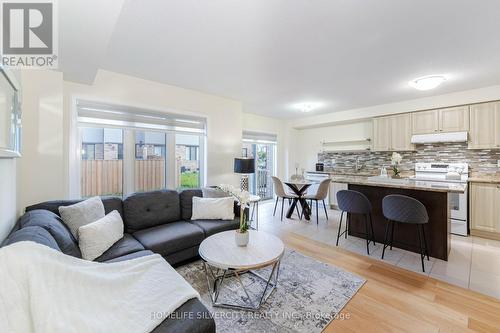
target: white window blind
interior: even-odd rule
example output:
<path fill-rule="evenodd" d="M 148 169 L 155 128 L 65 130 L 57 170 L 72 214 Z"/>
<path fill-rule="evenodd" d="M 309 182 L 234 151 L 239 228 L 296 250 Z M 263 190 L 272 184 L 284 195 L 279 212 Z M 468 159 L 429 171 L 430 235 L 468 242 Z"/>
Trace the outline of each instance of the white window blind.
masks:
<path fill-rule="evenodd" d="M 126 106 L 117 105 L 81 100 L 77 100 L 77 106 L 78 122 L 82 124 L 104 126 L 109 127 L 132 128 L 132 129 L 169 131 L 202 134 L 206 134 L 206 118 L 178 114 L 161 112 Z"/>
<path fill-rule="evenodd" d="M 266 133 L 250 131 L 243 131 L 243 140 L 244 142 L 255 143 L 263 143 L 276 144 L 277 142 L 277 135 L 275 134 Z"/>

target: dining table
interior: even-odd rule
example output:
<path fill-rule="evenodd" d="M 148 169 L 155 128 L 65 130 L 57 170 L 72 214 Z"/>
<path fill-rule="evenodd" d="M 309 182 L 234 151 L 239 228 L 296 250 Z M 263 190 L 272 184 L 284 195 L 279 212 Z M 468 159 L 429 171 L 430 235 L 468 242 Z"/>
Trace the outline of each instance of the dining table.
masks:
<path fill-rule="evenodd" d="M 306 220 L 310 220 L 311 212 L 311 208 L 304 197 L 309 187 L 314 184 L 314 182 L 305 180 L 290 180 L 284 182 L 293 192 L 297 196 L 292 199 L 292 202 L 288 209 L 286 216 L 287 218 L 291 218 L 292 215 L 298 204 L 300 204 L 302 209 L 302 214 Z"/>

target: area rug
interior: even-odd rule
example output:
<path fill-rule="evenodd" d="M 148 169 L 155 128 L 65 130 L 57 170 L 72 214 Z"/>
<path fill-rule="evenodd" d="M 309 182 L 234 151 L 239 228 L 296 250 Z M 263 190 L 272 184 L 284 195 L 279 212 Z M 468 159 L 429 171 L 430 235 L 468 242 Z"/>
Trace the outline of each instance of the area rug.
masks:
<path fill-rule="evenodd" d="M 366 281 L 362 278 L 331 265 L 323 263 L 292 250 L 287 249 L 281 263 L 278 286 L 259 311 L 253 312 L 212 307 L 202 260 L 177 268 L 178 272 L 200 293 L 202 302 L 213 315 L 216 323 L 217 332 L 320 332 L 328 325 L 331 320 L 348 320 L 348 317 L 339 317 L 339 313 Z M 220 292 L 219 300 L 242 304 L 248 299 L 235 278 L 233 277 L 224 281 L 224 287 Z M 260 295 L 265 286 L 265 282 L 250 274 L 244 274 L 241 279 L 253 300 Z M 269 276 L 271 270 L 268 268 L 257 271 L 263 276 Z"/>

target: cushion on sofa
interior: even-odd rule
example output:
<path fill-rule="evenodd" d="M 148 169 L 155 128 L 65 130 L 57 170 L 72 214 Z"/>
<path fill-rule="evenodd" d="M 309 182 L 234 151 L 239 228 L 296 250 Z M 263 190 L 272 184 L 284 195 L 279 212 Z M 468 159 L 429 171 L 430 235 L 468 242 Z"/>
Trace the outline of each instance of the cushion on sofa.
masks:
<path fill-rule="evenodd" d="M 144 246 L 131 235 L 129 234 L 124 234 L 123 238 L 122 238 L 115 243 L 106 251 L 102 255 L 95 259 L 95 261 L 102 262 L 107 261 L 133 253 L 145 250 Z"/>
<path fill-rule="evenodd" d="M 86 260 L 94 260 L 100 256 L 119 240 L 123 238 L 124 232 L 124 227 L 122 219 L 120 215 L 117 211 L 113 211 L 97 221 L 82 226 L 78 229 L 79 245 L 82 254 L 82 258 Z"/>
<path fill-rule="evenodd" d="M 26 212 L 39 209 L 48 210 L 58 215 L 59 215 L 59 210 L 57 209 L 61 206 L 67 206 L 75 204 L 84 200 L 81 199 L 79 200 L 63 200 L 49 201 L 40 203 L 26 207 Z M 115 197 L 102 197 L 101 199 L 103 203 L 105 210 L 105 214 L 108 214 L 114 210 L 117 210 L 123 218 L 123 214 L 122 199 Z"/>
<path fill-rule="evenodd" d="M 67 206 L 63 206 L 59 207 L 59 211 L 61 218 L 73 235 L 78 241 L 79 235 L 78 231 L 80 227 L 96 221 L 106 216 L 106 215 L 102 201 L 100 197 L 93 197 L 86 200 L 80 202 L 73 205 Z"/>
<path fill-rule="evenodd" d="M 62 252 L 75 257 L 81 258 L 81 253 L 77 241 L 58 215 L 47 210 L 33 210 L 24 214 L 18 221 L 19 227 L 23 228 L 31 226 L 36 226 L 41 227 L 48 231 L 54 239 Z"/>
<path fill-rule="evenodd" d="M 140 250 L 142 251 L 134 252 L 130 253 L 122 256 L 120 256 L 107 260 L 103 261 L 108 263 L 117 262 L 129 260 L 137 258 L 155 254 L 155 253 L 149 250 Z"/>
<path fill-rule="evenodd" d="M 180 205 L 179 192 L 172 190 L 163 190 L 150 192 L 132 194 L 123 201 L 124 211 L 124 220 L 127 230 L 132 232 L 180 220 Z"/>
<path fill-rule="evenodd" d="M 32 241 L 36 243 L 44 245 L 56 250 L 61 251 L 57 244 L 55 240 L 48 231 L 41 227 L 35 226 L 30 226 L 21 229 L 15 232 L 8 237 L 1 246 L 6 246 L 17 242 L 26 241 Z"/>
<path fill-rule="evenodd" d="M 181 217 L 184 220 L 190 220 L 192 216 L 192 198 L 195 197 L 202 197 L 202 190 L 198 189 L 185 189 L 180 193 Z"/>
<path fill-rule="evenodd" d="M 232 220 L 235 218 L 234 209 L 234 200 L 232 197 L 212 198 L 205 198 L 193 197 L 192 212 L 191 220 L 200 220 L 204 219 L 219 220 Z"/>
<path fill-rule="evenodd" d="M 166 255 L 195 246 L 197 246 L 204 240 L 204 234 L 203 230 L 193 224 L 183 221 L 178 221 L 138 231 L 132 235 L 147 249 L 165 256 Z"/>
<path fill-rule="evenodd" d="M 233 220 L 193 220 L 189 222 L 201 228 L 204 232 L 206 238 L 216 233 L 229 230 L 235 230 L 239 228 L 239 224 L 240 222 L 238 218 Z"/>

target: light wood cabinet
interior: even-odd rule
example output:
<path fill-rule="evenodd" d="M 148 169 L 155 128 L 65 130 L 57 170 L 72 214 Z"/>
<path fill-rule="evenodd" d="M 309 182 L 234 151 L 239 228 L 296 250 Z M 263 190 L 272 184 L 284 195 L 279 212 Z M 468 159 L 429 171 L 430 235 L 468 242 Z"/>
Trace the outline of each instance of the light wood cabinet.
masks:
<path fill-rule="evenodd" d="M 427 134 L 434 133 L 439 131 L 439 112 L 436 110 L 426 111 L 416 112 L 412 113 L 412 134 Z"/>
<path fill-rule="evenodd" d="M 373 151 L 402 151 L 413 150 L 413 146 L 411 143 L 411 114 L 402 114 L 393 116 L 374 118 L 373 147 Z"/>
<path fill-rule="evenodd" d="M 373 123 L 374 121 L 373 140 L 373 150 L 378 151 L 386 151 L 390 150 L 391 138 L 390 132 L 391 126 L 391 121 L 390 117 L 382 117 L 378 118 L 374 118 Z"/>
<path fill-rule="evenodd" d="M 472 235 L 475 231 L 492 233 L 496 233 L 500 234 L 500 184 L 478 183 L 472 183 L 470 189 L 470 225 Z"/>
<path fill-rule="evenodd" d="M 479 149 L 496 148 L 500 148 L 500 102 L 493 102 L 489 103 L 483 103 L 470 106 L 470 135 L 469 148 Z"/>
<path fill-rule="evenodd" d="M 439 109 L 439 132 L 450 132 L 469 131 L 469 106 L 462 106 L 460 107 L 456 107 L 441 109 Z"/>
<path fill-rule="evenodd" d="M 455 107 L 417 112 L 412 113 L 412 134 L 430 134 L 440 132 L 452 132 L 465 131 L 469 130 L 469 106 L 463 106 L 459 107 Z"/>

